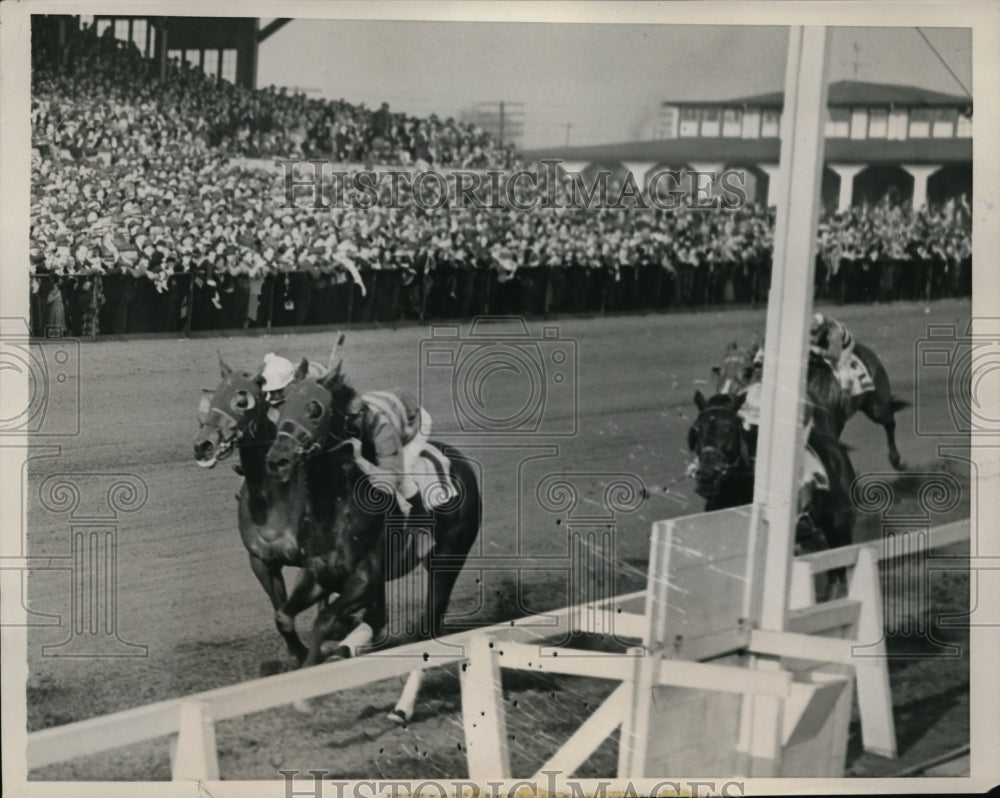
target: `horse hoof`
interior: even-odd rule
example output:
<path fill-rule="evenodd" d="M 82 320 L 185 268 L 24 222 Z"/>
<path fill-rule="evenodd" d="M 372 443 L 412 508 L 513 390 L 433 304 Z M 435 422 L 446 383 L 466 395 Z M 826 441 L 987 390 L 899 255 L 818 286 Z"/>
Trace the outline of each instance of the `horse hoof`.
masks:
<path fill-rule="evenodd" d="M 292 704 L 293 709 L 302 714 L 313 714 L 313 709 L 312 702 L 307 699 L 294 701 Z"/>
<path fill-rule="evenodd" d="M 388 713 L 387 714 L 387 718 L 394 723 L 401 726 L 407 725 L 408 719 L 406 715 L 399 708 L 395 708 Z"/>
<path fill-rule="evenodd" d="M 334 648 L 327 654 L 324 650 L 325 658 L 324 662 L 334 662 L 352 658 L 352 654 L 348 646 L 343 645 L 339 645 Z"/>

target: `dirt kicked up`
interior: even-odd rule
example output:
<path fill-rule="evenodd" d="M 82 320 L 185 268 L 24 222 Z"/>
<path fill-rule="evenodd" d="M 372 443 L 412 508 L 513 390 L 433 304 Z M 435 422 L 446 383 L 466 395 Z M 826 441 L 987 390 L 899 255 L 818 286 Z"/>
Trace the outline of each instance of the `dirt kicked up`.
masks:
<path fill-rule="evenodd" d="M 284 644 L 274 629 L 270 604 L 252 574 L 236 529 L 236 476 L 225 463 L 208 472 L 194 465 L 191 447 L 201 391 L 218 383 L 217 349 L 236 367 L 256 369 L 266 352 L 325 360 L 336 334 L 86 343 L 79 347 L 79 370 L 68 390 L 51 396 L 46 423 L 69 424 L 78 412 L 80 434 L 58 440 L 59 450 L 34 447 L 28 471 L 28 554 L 65 557 L 71 547 L 70 517 L 40 495 L 46 478 L 57 474 L 124 475 L 149 492 L 141 506 L 119 514 L 117 538 L 117 633 L 123 642 L 147 647 L 145 657 L 68 659 L 42 655 L 42 648 L 69 638 L 70 571 L 32 572 L 27 590 L 30 609 L 61 619 L 58 624 L 29 630 L 28 725 L 37 730 L 258 677 L 264 664 L 284 658 Z M 571 356 L 560 384 L 544 383 L 553 396 L 534 435 L 467 436 L 469 416 L 455 410 L 454 370 L 517 326 L 493 323 L 457 357 L 455 369 L 420 370 L 426 346 L 439 342 L 427 328 L 349 331 L 343 351 L 346 373 L 360 389 L 423 388 L 423 403 L 434 419 L 434 437 L 457 445 L 481 463 L 485 519 L 474 554 L 518 556 L 524 567 L 505 571 L 467 568 L 459 578 L 450 609 L 464 624 L 493 622 L 574 603 L 566 570 L 567 514 L 546 509 L 534 490 L 547 473 L 569 474 L 582 504 L 600 505 L 610 475 L 625 474 L 641 480 L 649 496 L 615 519 L 612 552 L 617 593 L 644 586 L 650 522 L 702 510 L 686 474 L 686 433 L 694 414 L 693 392 L 711 390 L 711 371 L 731 339 L 747 342 L 764 331 L 764 311 L 760 310 L 554 321 L 550 338 L 532 321 L 543 382 L 551 377 L 552 340 Z M 397 679 L 319 699 L 311 716 L 283 707 L 216 726 L 222 776 L 227 779 L 276 779 L 278 769 L 327 769 L 333 777 L 464 777 L 465 771 L 457 669 L 432 669 L 412 723 L 403 729 L 384 719 L 402 687 Z M 828 308 L 882 358 L 896 394 L 915 405 L 898 416 L 897 439 L 908 473 L 887 476 L 894 489 L 893 512 L 913 512 L 926 480 L 945 472 L 959 494 L 940 505 L 930 522 L 938 525 L 970 514 L 968 439 L 941 436 L 952 422 L 948 368 L 915 366 L 929 324 L 955 324 L 961 337 L 972 311 L 969 301 Z M 847 767 L 851 775 L 887 776 L 969 740 L 968 630 L 938 625 L 939 615 L 969 608 L 967 572 L 937 572 L 930 584 L 930 606 L 888 600 L 887 613 L 918 615 L 889 640 L 900 760 L 891 762 L 863 753 L 856 718 L 851 733 Z M 535 771 L 612 689 L 610 681 L 504 674 L 513 769 L 518 775 Z M 35 780 L 169 780 L 168 743 L 163 739 L 32 771 Z M 882 431 L 860 415 L 849 422 L 844 437 L 859 475 L 890 472 Z M 479 399 L 502 415 L 518 411 L 532 394 L 528 367 L 485 380 Z M 613 772 L 617 745 L 611 737 L 576 775 L 591 778 Z M 854 540 L 878 539 L 883 521 L 879 514 L 860 514 Z M 935 639 L 957 646 L 959 658 L 935 657 Z M 308 635 L 312 613 L 299 617 L 298 628 Z"/>

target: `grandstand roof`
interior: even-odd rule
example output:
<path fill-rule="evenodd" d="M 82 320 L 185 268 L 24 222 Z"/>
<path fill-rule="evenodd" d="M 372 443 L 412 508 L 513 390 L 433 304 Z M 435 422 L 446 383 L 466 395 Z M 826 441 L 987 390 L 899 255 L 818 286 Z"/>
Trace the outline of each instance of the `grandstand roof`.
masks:
<path fill-rule="evenodd" d="M 690 137 L 651 141 L 638 141 L 599 145 L 526 150 L 523 154 L 527 159 L 558 158 L 570 161 L 611 164 L 626 161 L 653 162 L 657 164 L 678 165 L 709 161 L 720 161 L 729 164 L 779 163 L 780 140 L 776 138 L 758 139 Z M 968 138 L 932 138 L 897 140 L 826 138 L 825 157 L 827 162 L 874 164 L 879 163 L 972 163 L 972 140 Z"/>
<path fill-rule="evenodd" d="M 972 105 L 972 99 L 966 96 L 943 93 L 907 85 L 841 80 L 830 84 L 828 88 L 828 105 L 833 107 L 862 105 L 873 106 L 941 107 L 966 107 Z M 781 90 L 767 93 L 719 100 L 667 100 L 662 105 L 711 106 L 741 106 L 771 108 L 783 108 L 784 94 Z"/>

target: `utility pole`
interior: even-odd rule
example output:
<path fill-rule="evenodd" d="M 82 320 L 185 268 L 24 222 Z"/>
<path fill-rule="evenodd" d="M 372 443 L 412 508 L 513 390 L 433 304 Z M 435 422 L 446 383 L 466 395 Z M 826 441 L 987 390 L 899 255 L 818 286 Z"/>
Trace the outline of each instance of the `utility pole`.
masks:
<path fill-rule="evenodd" d="M 523 134 L 523 102 L 499 101 L 478 103 L 467 111 L 468 117 L 485 130 L 499 139 L 502 145 L 509 138 L 513 140 Z"/>
<path fill-rule="evenodd" d="M 867 62 L 860 60 L 861 45 L 856 41 L 852 43 L 852 49 L 854 52 L 854 60 L 852 65 L 853 71 L 853 76 L 855 79 L 858 77 L 859 67 L 868 65 Z"/>
<path fill-rule="evenodd" d="M 566 146 L 569 146 L 570 143 L 570 139 L 572 124 L 571 122 L 566 122 Z"/>

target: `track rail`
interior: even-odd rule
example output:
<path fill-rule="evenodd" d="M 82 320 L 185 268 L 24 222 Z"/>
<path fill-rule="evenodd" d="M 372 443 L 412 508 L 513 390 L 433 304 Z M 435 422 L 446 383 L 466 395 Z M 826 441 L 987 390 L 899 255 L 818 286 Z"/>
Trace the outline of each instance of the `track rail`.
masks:
<path fill-rule="evenodd" d="M 469 641 L 484 634 L 497 641 L 537 645 L 573 631 L 585 630 L 580 620 L 588 620 L 600 628 L 585 631 L 606 631 L 607 623 L 622 624 L 618 634 L 627 634 L 635 628 L 636 606 L 646 600 L 645 590 L 589 604 L 575 605 L 490 626 L 463 630 L 436 640 L 411 643 L 347 660 L 262 678 L 34 732 L 27 734 L 27 768 L 32 769 L 180 732 L 182 707 L 196 701 L 204 707 L 212 723 L 352 688 L 422 670 L 466 660 Z M 877 560 L 885 561 L 955 544 L 969 538 L 970 524 L 968 518 L 929 530 L 916 530 L 895 537 L 892 547 L 876 541 L 796 557 L 798 563 L 808 564 L 813 574 L 855 565 L 862 550 L 870 550 Z"/>

